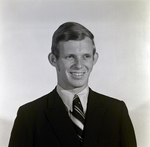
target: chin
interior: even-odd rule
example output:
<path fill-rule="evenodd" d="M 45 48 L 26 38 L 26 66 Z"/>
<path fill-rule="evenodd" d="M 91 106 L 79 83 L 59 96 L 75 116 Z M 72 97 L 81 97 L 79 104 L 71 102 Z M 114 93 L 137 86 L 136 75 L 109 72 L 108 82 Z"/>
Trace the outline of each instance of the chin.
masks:
<path fill-rule="evenodd" d="M 85 87 L 88 85 L 84 83 L 74 83 L 73 86 L 74 88 L 78 88 Z"/>

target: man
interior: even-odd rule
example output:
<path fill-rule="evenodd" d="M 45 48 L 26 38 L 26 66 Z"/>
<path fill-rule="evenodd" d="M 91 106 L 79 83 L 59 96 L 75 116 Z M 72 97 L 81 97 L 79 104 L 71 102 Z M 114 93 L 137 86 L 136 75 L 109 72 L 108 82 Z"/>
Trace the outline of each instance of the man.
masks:
<path fill-rule="evenodd" d="M 51 64 L 56 68 L 57 74 L 57 80 L 58 82 L 56 88 L 48 94 L 19 108 L 12 132 L 9 144 L 9 147 L 82 147 L 136 147 L 136 142 L 133 127 L 124 102 L 96 93 L 88 87 L 88 82 L 91 71 L 98 58 L 98 54 L 95 47 L 93 34 L 83 26 L 77 23 L 72 22 L 68 22 L 61 25 L 56 31 L 53 36 L 51 52 L 48 57 Z"/>

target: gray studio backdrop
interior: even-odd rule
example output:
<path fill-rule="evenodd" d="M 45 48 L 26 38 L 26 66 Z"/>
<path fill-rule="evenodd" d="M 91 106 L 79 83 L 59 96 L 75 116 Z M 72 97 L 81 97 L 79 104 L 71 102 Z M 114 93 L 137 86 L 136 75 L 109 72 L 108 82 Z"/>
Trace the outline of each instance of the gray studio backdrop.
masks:
<path fill-rule="evenodd" d="M 0 0 L 0 85 L 0 147 L 5 147 L 7 146 L 14 120 L 19 106 L 35 99 L 51 91 L 56 86 L 56 73 L 54 68 L 49 63 L 47 57 L 50 50 L 52 35 L 59 25 L 67 21 L 75 21 L 81 23 L 92 31 L 95 36 L 96 47 L 99 54 L 99 59 L 93 70 L 89 84 L 92 89 L 103 94 L 122 100 L 127 104 L 132 121 L 135 129 L 138 145 L 138 147 L 150 147 L 150 72 L 150 9 L 148 1 L 144 1 L 120 0 L 116 1 L 86 0 L 35 0 Z"/>

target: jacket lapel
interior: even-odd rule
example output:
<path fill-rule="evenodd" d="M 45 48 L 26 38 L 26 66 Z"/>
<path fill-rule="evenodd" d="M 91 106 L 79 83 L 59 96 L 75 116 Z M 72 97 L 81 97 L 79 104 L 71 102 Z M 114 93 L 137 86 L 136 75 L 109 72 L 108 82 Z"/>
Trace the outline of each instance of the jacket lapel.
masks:
<path fill-rule="evenodd" d="M 80 146 L 80 142 L 79 141 L 76 133 L 73 126 L 72 122 L 69 117 L 67 112 L 65 106 L 62 101 L 58 94 L 57 95 L 56 89 L 51 93 L 50 93 L 48 101 L 48 108 L 45 112 L 48 119 L 50 123 L 58 137 L 62 145 L 62 146 L 67 147 L 78 147 Z"/>
<path fill-rule="evenodd" d="M 86 120 L 84 130 L 84 137 L 83 135 L 84 140 L 82 146 L 82 147 L 86 147 L 88 146 L 92 147 L 94 144 L 94 142 L 98 136 L 98 135 L 100 131 L 101 125 L 103 118 L 105 110 L 104 102 L 103 101 L 100 97 L 99 94 L 97 94 L 90 89 L 88 100 L 87 111 L 86 116 Z"/>

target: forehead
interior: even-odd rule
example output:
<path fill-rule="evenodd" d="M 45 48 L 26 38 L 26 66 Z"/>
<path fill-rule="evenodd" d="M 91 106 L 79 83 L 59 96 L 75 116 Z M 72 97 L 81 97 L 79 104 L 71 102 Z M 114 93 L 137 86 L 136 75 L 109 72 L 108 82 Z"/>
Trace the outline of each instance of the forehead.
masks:
<path fill-rule="evenodd" d="M 93 50 L 94 46 L 91 39 L 87 37 L 85 39 L 81 40 L 74 40 L 64 41 L 60 41 L 58 45 L 60 55 L 63 54 L 76 54 L 81 53 L 79 54 L 84 53 L 93 53 Z"/>

